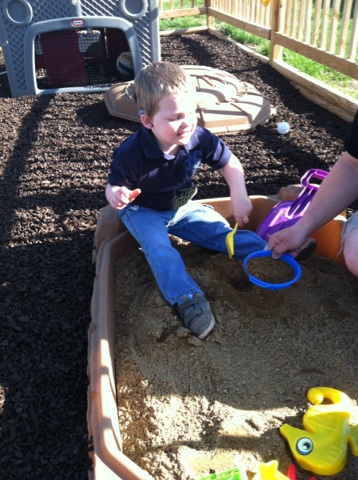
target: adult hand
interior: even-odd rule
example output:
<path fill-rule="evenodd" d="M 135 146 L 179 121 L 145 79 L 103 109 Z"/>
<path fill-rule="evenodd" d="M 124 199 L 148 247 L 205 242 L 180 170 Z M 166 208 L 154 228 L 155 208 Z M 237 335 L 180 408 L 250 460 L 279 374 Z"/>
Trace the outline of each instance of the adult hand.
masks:
<path fill-rule="evenodd" d="M 308 237 L 299 226 L 298 223 L 291 227 L 279 231 L 270 236 L 268 242 L 267 250 L 272 250 L 272 257 L 276 259 L 280 258 L 282 254 L 287 252 L 295 257 L 299 252 L 301 248 L 307 241 Z"/>

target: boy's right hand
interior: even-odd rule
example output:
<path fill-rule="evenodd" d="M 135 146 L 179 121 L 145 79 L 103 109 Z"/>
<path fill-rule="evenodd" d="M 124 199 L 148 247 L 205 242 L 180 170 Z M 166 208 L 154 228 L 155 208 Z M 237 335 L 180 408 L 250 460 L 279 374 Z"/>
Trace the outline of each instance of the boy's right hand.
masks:
<path fill-rule="evenodd" d="M 250 199 L 247 195 L 244 195 L 240 200 L 232 202 L 232 212 L 235 220 L 240 227 L 244 227 L 245 224 L 249 222 L 249 218 L 253 208 L 252 203 Z"/>
<path fill-rule="evenodd" d="M 117 209 L 122 209 L 130 203 L 141 193 L 141 189 L 130 190 L 125 187 L 114 186 L 108 185 L 106 191 L 106 197 L 108 202 L 112 208 Z"/>

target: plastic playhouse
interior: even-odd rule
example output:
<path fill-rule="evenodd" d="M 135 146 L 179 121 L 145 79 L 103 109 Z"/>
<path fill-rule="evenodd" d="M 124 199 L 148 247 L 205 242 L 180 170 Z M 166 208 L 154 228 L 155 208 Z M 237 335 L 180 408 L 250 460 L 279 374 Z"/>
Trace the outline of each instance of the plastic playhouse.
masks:
<path fill-rule="evenodd" d="M 0 15 L 0 41 L 12 95 L 16 97 L 41 94 L 106 92 L 105 101 L 109 114 L 139 122 L 138 110 L 130 93 L 130 87 L 135 76 L 142 67 L 161 59 L 157 0 L 113 0 L 109 2 L 104 0 L 51 0 L 47 2 L 39 2 L 35 0 L 4 0 Z M 198 124 L 216 133 L 230 133 L 254 128 L 268 119 L 273 112 L 270 102 L 251 85 L 240 81 L 229 73 L 203 66 L 185 66 L 189 74 L 195 78 L 197 88 Z"/>
<path fill-rule="evenodd" d="M 13 97 L 46 93 L 69 92 L 86 92 L 105 91 L 114 83 L 130 80 L 143 66 L 160 59 L 160 49 L 157 0 L 122 0 L 112 1 L 98 0 L 94 2 L 90 0 L 51 0 L 44 2 L 33 0 L 4 0 L 0 12 L 0 40 L 11 90 Z"/>

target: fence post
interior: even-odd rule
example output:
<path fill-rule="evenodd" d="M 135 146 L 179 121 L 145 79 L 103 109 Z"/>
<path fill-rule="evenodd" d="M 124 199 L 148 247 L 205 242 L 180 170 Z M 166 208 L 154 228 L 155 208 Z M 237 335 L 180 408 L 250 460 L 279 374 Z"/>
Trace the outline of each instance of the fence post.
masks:
<path fill-rule="evenodd" d="M 214 17 L 211 15 L 209 15 L 209 10 L 211 7 L 211 0 L 205 0 L 206 13 L 207 25 L 208 30 L 216 28 L 215 27 L 215 17 Z"/>
<path fill-rule="evenodd" d="M 275 33 L 279 31 L 280 27 L 280 9 L 282 8 L 281 1 L 283 0 L 271 0 L 272 3 L 271 8 L 271 27 L 270 42 L 270 46 L 269 63 L 280 62 L 282 58 L 283 47 L 275 43 Z"/>

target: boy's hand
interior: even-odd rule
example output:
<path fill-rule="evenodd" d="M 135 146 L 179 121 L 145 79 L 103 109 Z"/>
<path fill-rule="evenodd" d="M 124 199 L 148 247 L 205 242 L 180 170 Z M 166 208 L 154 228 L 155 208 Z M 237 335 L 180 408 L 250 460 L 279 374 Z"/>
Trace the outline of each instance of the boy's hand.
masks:
<path fill-rule="evenodd" d="M 106 189 L 106 197 L 108 202 L 112 208 L 117 209 L 122 209 L 130 203 L 141 193 L 141 189 L 130 190 L 125 187 L 114 186 L 108 185 Z"/>
<path fill-rule="evenodd" d="M 239 202 L 232 202 L 232 211 L 235 221 L 240 225 L 238 226 L 242 227 L 247 223 L 249 222 L 249 217 L 252 211 L 252 204 L 250 198 L 247 196 L 242 197 Z"/>

